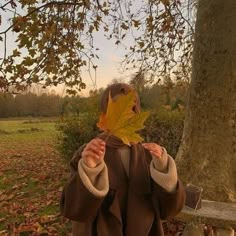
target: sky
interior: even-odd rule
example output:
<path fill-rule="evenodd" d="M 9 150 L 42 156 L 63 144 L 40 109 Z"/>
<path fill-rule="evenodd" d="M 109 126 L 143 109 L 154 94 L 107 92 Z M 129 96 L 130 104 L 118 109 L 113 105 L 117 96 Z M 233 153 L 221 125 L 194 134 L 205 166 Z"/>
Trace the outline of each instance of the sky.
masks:
<path fill-rule="evenodd" d="M 129 71 L 125 72 L 121 70 L 120 64 L 125 53 L 124 49 L 123 49 L 110 40 L 108 40 L 104 37 L 102 32 L 97 32 L 94 39 L 95 48 L 101 49 L 97 53 L 99 57 L 95 62 L 97 66 L 96 73 L 96 83 L 95 80 L 95 71 L 93 70 L 91 71 L 92 79 L 90 76 L 86 67 L 82 72 L 82 78 L 86 85 L 86 89 L 81 91 L 79 95 L 83 96 L 87 96 L 90 90 L 98 89 L 102 87 L 104 88 L 115 79 L 120 80 L 128 83 L 131 78 L 133 74 Z M 63 96 L 63 86 L 56 87 L 58 88 L 53 88 L 58 94 Z"/>
<path fill-rule="evenodd" d="M 98 66 L 96 73 L 96 84 L 97 88 L 104 87 L 114 79 L 118 79 L 122 78 L 122 81 L 127 82 L 130 80 L 130 73 L 121 72 L 120 65 L 120 63 L 124 55 L 124 49 L 115 45 L 115 43 L 110 40 L 108 40 L 104 37 L 102 32 L 98 32 L 95 36 L 94 42 L 96 48 L 97 46 L 100 50 L 98 52 L 99 59 L 96 62 Z M 83 74 L 88 89 L 92 89 L 94 88 L 94 84 L 90 77 L 89 78 L 89 74 L 85 72 Z"/>

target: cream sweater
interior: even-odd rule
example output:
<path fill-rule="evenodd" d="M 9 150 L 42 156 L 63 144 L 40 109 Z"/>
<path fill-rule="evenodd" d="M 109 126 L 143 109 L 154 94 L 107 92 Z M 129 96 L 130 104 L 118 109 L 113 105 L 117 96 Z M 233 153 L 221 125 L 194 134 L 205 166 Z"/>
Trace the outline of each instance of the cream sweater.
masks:
<path fill-rule="evenodd" d="M 167 154 L 166 148 L 163 148 L 163 153 L 161 158 L 159 159 L 153 156 L 153 158 L 150 164 L 150 172 L 151 176 L 155 182 L 164 188 L 167 192 L 172 192 L 176 189 L 177 181 L 177 172 L 175 162 L 171 156 Z M 98 197 L 102 197 L 106 195 L 109 189 L 108 173 L 106 165 L 104 161 L 94 168 L 89 167 L 83 162 L 82 158 L 78 163 L 78 169 L 79 175 L 83 183 L 91 193 Z M 125 147 L 119 149 L 121 160 L 124 166 L 127 176 L 129 176 L 129 161 L 130 151 L 129 147 Z"/>

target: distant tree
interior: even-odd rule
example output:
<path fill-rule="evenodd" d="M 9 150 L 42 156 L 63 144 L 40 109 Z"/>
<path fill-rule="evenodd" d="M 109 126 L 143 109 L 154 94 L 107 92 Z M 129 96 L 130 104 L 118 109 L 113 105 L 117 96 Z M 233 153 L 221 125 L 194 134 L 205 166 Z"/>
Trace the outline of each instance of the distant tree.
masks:
<path fill-rule="evenodd" d="M 162 87 L 157 83 L 153 84 L 155 85 L 150 86 L 146 86 L 142 94 L 141 101 L 143 109 L 157 109 L 161 107 L 164 104 L 165 100 L 165 99 Z"/>
<path fill-rule="evenodd" d="M 61 104 L 61 100 L 59 96 L 55 95 L 42 94 L 41 96 L 38 96 L 38 115 L 41 116 L 59 116 L 60 112 Z"/>
<path fill-rule="evenodd" d="M 172 102 L 171 103 L 172 109 L 179 109 L 181 107 L 185 107 L 186 105 L 187 96 L 189 87 L 189 83 L 188 81 L 178 80 L 174 85 L 173 89 L 170 91 L 171 97 Z"/>
<path fill-rule="evenodd" d="M 81 111 L 81 107 L 83 103 L 83 99 L 81 97 L 77 96 L 69 97 L 70 96 L 65 96 L 62 101 L 62 113 L 63 115 L 68 114 L 66 115 L 71 114 L 78 115 Z"/>
<path fill-rule="evenodd" d="M 38 96 L 36 94 L 30 93 L 26 93 L 24 94 L 20 94 L 16 95 L 14 99 L 15 108 L 15 114 L 11 116 L 36 116 L 34 117 L 41 116 L 59 116 L 61 112 L 62 102 L 62 98 L 57 95 L 45 94 Z"/>
<path fill-rule="evenodd" d="M 13 95 L 10 93 L 0 93 L 0 118 L 2 118 L 11 117 L 16 115 L 16 108 Z"/>
<path fill-rule="evenodd" d="M 24 116 L 28 116 L 32 115 L 33 111 L 30 111 L 30 115 L 29 112 L 29 100 L 28 102 L 27 98 L 25 94 L 20 94 L 15 97 L 16 109 L 17 115 L 15 115 L 19 117 Z M 34 100 L 34 97 L 30 99 L 31 104 Z M 35 108 L 37 109 L 36 105 Z"/>
<path fill-rule="evenodd" d="M 120 77 L 115 77 L 117 78 L 113 78 L 108 84 L 108 86 L 112 84 L 119 83 L 124 83 L 124 78 Z"/>
<path fill-rule="evenodd" d="M 144 71 L 140 71 L 136 73 L 135 72 L 135 76 L 134 74 L 133 76 L 130 80 L 129 82 L 136 90 L 140 95 L 142 93 L 144 89 L 146 84 L 147 84 L 147 79 L 145 77 L 145 73 Z"/>

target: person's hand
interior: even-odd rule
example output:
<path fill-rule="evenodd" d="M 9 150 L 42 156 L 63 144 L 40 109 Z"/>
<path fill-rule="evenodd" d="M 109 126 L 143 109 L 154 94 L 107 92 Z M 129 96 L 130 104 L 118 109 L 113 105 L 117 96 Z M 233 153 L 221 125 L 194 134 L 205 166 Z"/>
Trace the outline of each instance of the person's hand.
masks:
<path fill-rule="evenodd" d="M 105 152 L 105 142 L 102 140 L 98 138 L 94 138 L 96 139 L 92 139 L 86 146 L 82 152 L 82 155 L 81 153 L 84 162 L 88 167 L 93 168 L 95 167 L 103 161 Z"/>
<path fill-rule="evenodd" d="M 163 152 L 163 151 L 162 147 L 155 143 L 142 143 L 142 145 L 145 149 L 149 150 L 152 155 L 153 156 L 159 159 L 161 159 Z"/>

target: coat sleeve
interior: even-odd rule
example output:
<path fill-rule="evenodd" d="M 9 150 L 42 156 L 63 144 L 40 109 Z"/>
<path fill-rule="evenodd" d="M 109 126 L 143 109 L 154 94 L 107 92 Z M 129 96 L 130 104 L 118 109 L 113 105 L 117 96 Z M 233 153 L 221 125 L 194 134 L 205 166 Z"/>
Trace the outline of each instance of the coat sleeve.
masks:
<path fill-rule="evenodd" d="M 78 163 L 81 157 L 81 153 L 85 145 L 83 145 L 75 154 L 72 159 L 70 163 L 71 175 L 68 181 L 65 185 L 63 189 L 60 204 L 60 209 L 63 216 L 72 220 L 77 221 L 86 221 L 94 219 L 96 217 L 98 209 L 99 209 L 103 201 L 104 197 L 99 197 L 92 194 L 84 184 L 78 172 Z"/>
<path fill-rule="evenodd" d="M 178 178 L 177 177 L 177 171 L 176 167 L 175 162 L 171 156 L 167 154 L 167 152 L 163 147 L 163 154 L 161 158 L 162 159 L 155 158 L 157 157 L 152 156 L 152 160 L 150 164 L 150 172 L 151 176 L 154 181 L 165 189 L 169 192 L 175 191 L 177 183 Z"/>
<path fill-rule="evenodd" d="M 178 179 L 176 188 L 173 192 L 169 192 L 161 186 L 154 182 L 153 201 L 154 206 L 156 211 L 159 211 L 161 219 L 166 220 L 172 218 L 179 213 L 182 209 L 184 205 L 186 196 L 183 184 L 182 184 L 181 180 Z"/>
<path fill-rule="evenodd" d="M 184 205 L 186 196 L 185 197 L 185 192 L 184 187 L 182 183 L 178 177 L 175 162 L 165 151 L 168 158 L 168 164 L 166 172 L 161 172 L 156 170 L 153 159 L 150 164 L 150 170 L 152 178 L 153 192 L 152 196 L 153 200 L 153 204 L 155 208 L 155 210 L 159 212 L 162 220 L 166 220 L 172 218 L 180 212 Z"/>

